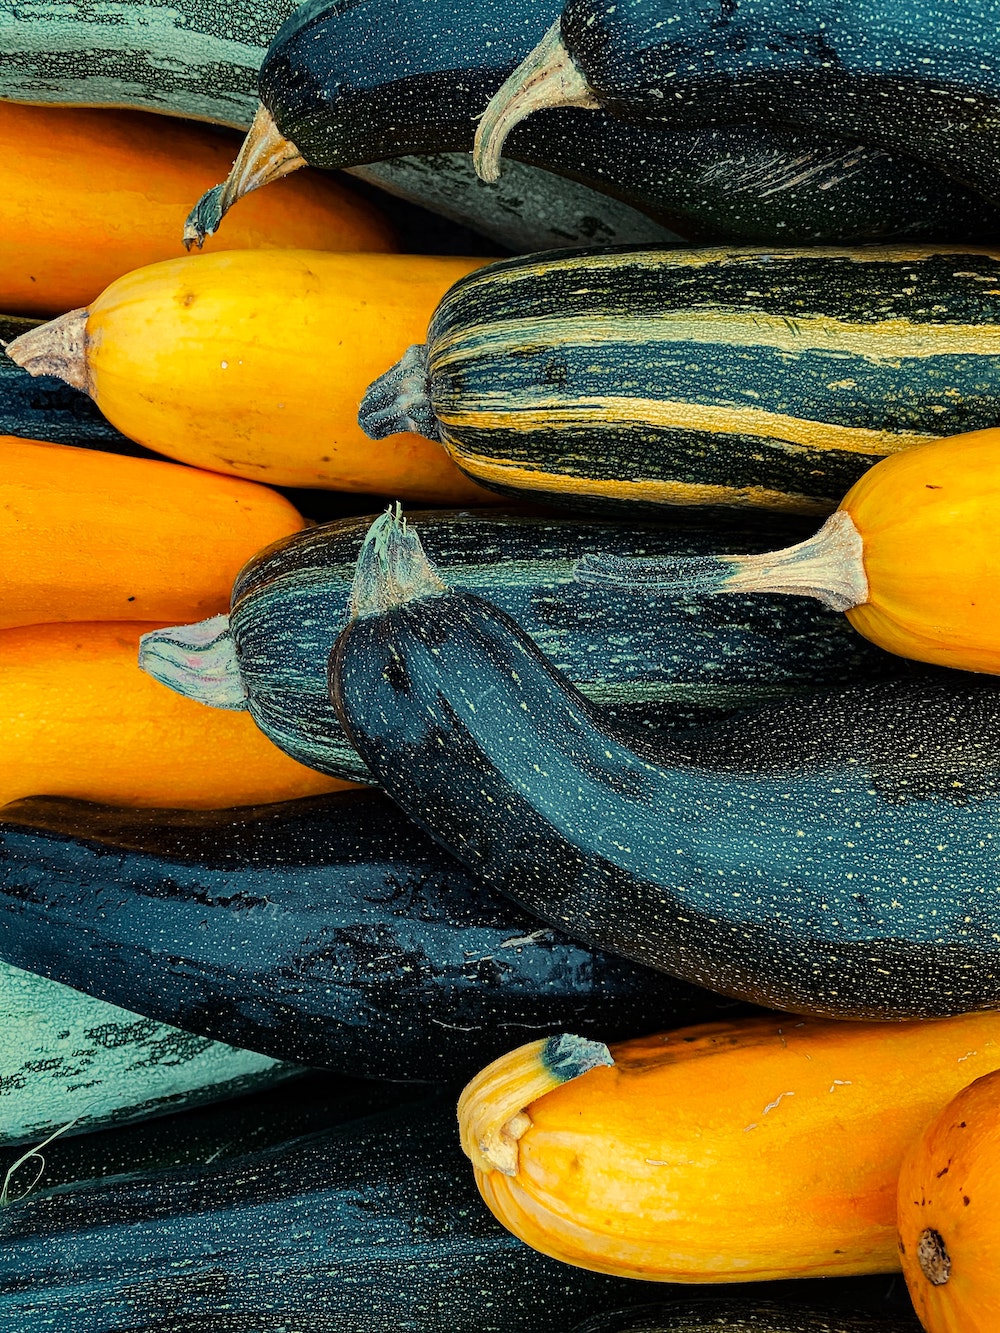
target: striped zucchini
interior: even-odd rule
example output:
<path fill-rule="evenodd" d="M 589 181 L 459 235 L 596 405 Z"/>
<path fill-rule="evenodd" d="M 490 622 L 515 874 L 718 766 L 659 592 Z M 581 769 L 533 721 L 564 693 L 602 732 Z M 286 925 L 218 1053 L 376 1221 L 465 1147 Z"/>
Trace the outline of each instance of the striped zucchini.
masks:
<path fill-rule="evenodd" d="M 745 598 L 722 607 L 712 597 L 687 596 L 650 602 L 572 581 L 574 560 L 588 551 L 704 555 L 718 548 L 719 530 L 465 511 L 430 511 L 407 516 L 445 578 L 491 599 L 508 612 L 602 712 L 609 724 L 624 724 L 656 733 L 766 699 L 822 685 L 903 674 L 906 664 L 858 638 L 842 618 L 806 598 Z M 143 639 L 139 663 L 161 682 L 206 704 L 247 710 L 272 741 L 301 763 L 334 776 L 369 782 L 370 777 L 339 725 L 329 699 L 325 670 L 329 647 L 347 620 L 350 585 L 369 518 L 349 518 L 302 532 L 263 551 L 246 565 L 234 585 L 230 617 L 150 632 Z M 765 550 L 769 533 L 744 523 L 726 539 L 747 550 Z M 788 539 L 788 521 L 767 526 L 779 543 Z"/>
<path fill-rule="evenodd" d="M 68 5 L 48 0 L 26 6 L 15 0 L 0 0 L 0 98 L 12 101 L 139 108 L 247 129 L 256 110 L 258 70 L 270 40 L 297 6 L 296 0 L 266 0 L 253 4 L 225 5 L 212 0 L 104 0 L 99 4 Z M 406 200 L 471 227 L 516 252 L 601 239 L 632 243 L 664 237 L 664 227 L 618 200 L 544 170 L 517 162 L 497 187 L 478 180 L 467 151 L 407 157 L 358 167 L 351 173 Z"/>
<path fill-rule="evenodd" d="M 74 1133 L 132 1121 L 235 1095 L 288 1077 L 299 1070 L 269 1057 L 216 1042 L 146 1018 L 0 961 L 0 1145 L 36 1141 L 70 1123 Z"/>
<path fill-rule="evenodd" d="M 431 321 L 426 347 L 414 348 L 367 392 L 359 420 L 375 439 L 404 428 L 440 439 L 467 475 L 501 493 L 596 507 L 747 506 L 817 515 L 828 514 L 862 473 L 882 456 L 910 445 L 1000 423 L 1000 252 L 954 247 L 781 250 L 741 249 L 576 251 L 502 261 L 462 279 L 445 295 Z"/>

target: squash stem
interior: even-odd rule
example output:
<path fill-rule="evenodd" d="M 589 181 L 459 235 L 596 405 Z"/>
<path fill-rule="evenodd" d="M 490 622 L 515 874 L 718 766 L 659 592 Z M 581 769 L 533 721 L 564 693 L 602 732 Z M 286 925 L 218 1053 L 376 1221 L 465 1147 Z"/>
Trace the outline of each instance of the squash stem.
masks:
<path fill-rule="evenodd" d="M 380 440 L 398 432 L 413 432 L 436 442 L 440 440 L 439 426 L 430 398 L 426 345 L 411 345 L 397 363 L 370 385 L 363 398 L 358 412 L 358 424 L 371 439 Z"/>
<path fill-rule="evenodd" d="M 427 557 L 416 533 L 408 527 L 398 502 L 376 519 L 367 532 L 360 551 L 351 590 L 349 612 L 351 620 L 382 614 L 395 607 L 425 597 L 438 595 L 449 590 Z"/>
<path fill-rule="evenodd" d="M 462 1147 L 478 1171 L 485 1173 L 495 1170 L 515 1177 L 518 1170 L 518 1141 L 532 1123 L 526 1108 L 534 1101 L 570 1081 L 599 1066 L 613 1066 L 614 1060 L 605 1044 L 569 1034 L 561 1034 L 529 1043 L 495 1060 L 469 1082 L 459 1098 L 458 1114 Z"/>
<path fill-rule="evenodd" d="M 211 707 L 234 711 L 246 710 L 247 693 L 241 674 L 228 616 L 218 615 L 200 622 L 152 631 L 141 636 L 138 663 L 142 670 L 177 693 Z"/>
<path fill-rule="evenodd" d="M 6 353 L 14 362 L 33 376 L 54 376 L 93 397 L 93 387 L 88 366 L 86 328 L 89 312 L 86 308 L 79 308 L 28 330 L 7 344 Z"/>
<path fill-rule="evenodd" d="M 779 593 L 814 597 L 832 610 L 845 611 L 868 602 L 869 587 L 864 565 L 862 537 L 847 511 L 838 509 L 814 536 L 801 543 L 775 552 L 750 555 L 729 554 L 712 557 L 626 558 L 596 555 L 584 556 L 574 567 L 574 578 L 581 583 L 602 583 L 648 591 L 662 591 L 676 595 L 745 592 Z"/>
<path fill-rule="evenodd" d="M 536 111 L 549 108 L 574 107 L 596 110 L 600 107 L 584 76 L 562 41 L 560 21 L 557 20 L 539 43 L 513 72 L 490 101 L 480 120 L 474 140 L 473 159 L 476 172 L 486 183 L 499 180 L 501 152 L 506 139 L 517 124 Z"/>
<path fill-rule="evenodd" d="M 185 248 L 202 247 L 207 236 L 214 234 L 228 210 L 248 193 L 279 179 L 306 165 L 305 159 L 295 144 L 281 135 L 269 111 L 260 103 L 232 169 L 225 181 L 206 192 L 190 212 L 185 223 L 182 237 Z"/>

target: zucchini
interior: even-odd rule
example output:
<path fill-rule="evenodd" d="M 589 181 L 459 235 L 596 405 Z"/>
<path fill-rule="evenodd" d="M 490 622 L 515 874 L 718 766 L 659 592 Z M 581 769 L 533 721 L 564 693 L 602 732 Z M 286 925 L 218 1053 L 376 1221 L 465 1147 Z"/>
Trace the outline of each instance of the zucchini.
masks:
<path fill-rule="evenodd" d="M 880 457 L 910 445 L 1000 423 L 1000 253 L 948 247 L 922 249 L 882 248 L 763 251 L 750 249 L 576 251 L 501 261 L 459 280 L 441 300 L 429 326 L 427 345 L 412 349 L 367 392 L 358 420 L 375 439 L 405 428 L 442 441 L 458 465 L 474 480 L 505 494 L 597 507 L 752 506 L 817 515 L 832 511 L 846 491 Z"/>
<path fill-rule="evenodd" d="M 414 535 L 388 514 L 374 526 L 359 561 L 354 619 L 337 640 L 331 659 L 331 688 L 339 718 L 374 776 L 394 800 L 456 856 L 535 915 L 601 947 L 734 996 L 795 1013 L 869 1019 L 929 1018 L 1000 1006 L 1000 912 L 990 885 L 1000 876 L 1000 853 L 993 836 L 1000 810 L 1000 681 L 945 672 L 835 689 L 778 702 L 684 736 L 677 745 L 630 742 L 606 729 L 587 703 L 508 616 L 473 594 L 446 591 Z"/>
<path fill-rule="evenodd" d="M 518 0 L 501 8 L 484 3 L 442 5 L 428 0 L 309 0 L 282 25 L 263 60 L 259 82 L 261 108 L 226 186 L 209 192 L 190 218 L 189 240 L 201 242 L 237 198 L 306 162 L 326 168 L 350 167 L 414 153 L 470 151 L 476 122 L 488 101 L 558 12 L 554 0 Z M 686 237 L 789 244 L 899 237 L 989 239 L 997 233 L 997 211 L 946 180 L 940 173 L 819 129 L 811 138 L 779 128 L 731 126 L 717 118 L 710 129 L 679 125 L 665 132 L 571 109 L 530 124 L 511 141 L 510 152 L 519 162 L 583 182 L 593 191 L 614 196 Z M 591 243 L 613 240 L 598 205 Z M 651 230 L 641 239 L 663 239 Z"/>
<path fill-rule="evenodd" d="M 906 666 L 854 637 L 836 615 L 802 598 L 747 599 L 719 610 L 710 597 L 693 596 L 650 604 L 573 582 L 574 557 L 589 551 L 703 555 L 718 548 L 719 531 L 508 514 L 430 511 L 408 516 L 445 578 L 490 598 L 510 614 L 599 709 L 607 722 L 658 731 L 816 685 L 901 674 Z M 159 681 L 206 704 L 248 709 L 259 727 L 291 757 L 322 772 L 360 782 L 371 778 L 338 724 L 328 694 L 324 657 L 346 620 L 350 583 L 370 517 L 345 519 L 280 541 L 250 560 L 234 583 L 231 614 L 195 625 L 155 630 L 143 637 L 139 663 Z M 765 549 L 770 534 L 744 526 L 730 537 L 751 550 Z"/>
<path fill-rule="evenodd" d="M 465 1077 L 525 1033 L 545 1034 L 571 1023 L 582 1032 L 615 1035 L 721 1015 L 724 1000 L 576 944 L 482 887 L 377 793 L 345 792 L 325 798 L 225 811 L 122 810 L 70 801 L 34 800 L 7 805 L 0 822 L 0 958 L 186 1030 L 292 1061 L 371 1077 L 423 1080 Z"/>
<path fill-rule="evenodd" d="M 157 455 L 131 441 L 108 422 L 89 396 L 53 375 L 33 377 L 5 355 L 0 355 L 0 434 L 151 458 Z M 0 343 L 6 343 L 40 325 L 41 321 L 0 314 Z"/>
<path fill-rule="evenodd" d="M 125 1175 L 32 1194 L 0 1212 L 0 1320 L 24 1333 L 71 1328 L 77 1333 L 164 1333 L 322 1330 L 326 1333 L 382 1333 L 386 1329 L 439 1333 L 551 1333 L 598 1311 L 639 1299 L 637 1284 L 574 1271 L 527 1249 L 496 1222 L 481 1205 L 455 1133 L 453 1096 L 440 1096 L 220 1164 Z"/>
<path fill-rule="evenodd" d="M 782 1304 L 761 1298 L 755 1293 L 733 1298 L 712 1296 L 690 1301 L 657 1303 L 602 1314 L 579 1325 L 572 1333 L 723 1333 L 728 1330 L 732 1333 L 920 1333 L 920 1324 L 901 1308 L 894 1314 L 830 1309 L 828 1289 L 816 1292 L 814 1305 Z"/>
<path fill-rule="evenodd" d="M 491 103 L 478 132 L 480 163 L 488 179 L 504 134 L 524 116 L 542 107 L 585 106 L 642 126 L 689 127 L 730 122 L 793 127 L 802 131 L 846 136 L 937 167 L 997 204 L 1000 169 L 1000 47 L 995 46 L 1000 8 L 994 1 L 954 0 L 944 11 L 925 0 L 868 4 L 828 0 L 746 0 L 722 12 L 710 5 L 689 5 L 679 14 L 670 0 L 633 0 L 623 5 L 609 5 L 603 0 L 567 0 L 560 17 Z"/>
<path fill-rule="evenodd" d="M 263 3 L 218 8 L 190 0 L 110 0 L 97 6 L 68 7 L 55 0 L 42 0 L 27 10 L 15 0 L 0 0 L 0 98 L 11 101 L 144 109 L 246 129 L 255 113 L 257 71 L 271 37 L 296 8 L 295 0 L 267 0 Z M 497 188 L 478 181 L 467 152 L 424 155 L 362 166 L 353 174 L 410 202 L 438 211 L 517 251 L 595 240 L 627 242 L 660 239 L 664 229 L 620 202 L 575 182 L 522 164 Z M 528 35 L 517 57 L 529 48 L 533 34 Z M 552 7 L 543 17 L 538 32 L 555 12 Z"/>
<path fill-rule="evenodd" d="M 0 1029 L 3 1033 L 3 1056 L 0 1074 L 0 1145 L 34 1142 L 70 1124 L 73 1133 L 124 1123 L 231 1096 L 283 1079 L 298 1071 L 259 1054 L 226 1046 L 148 1019 L 0 961 Z"/>

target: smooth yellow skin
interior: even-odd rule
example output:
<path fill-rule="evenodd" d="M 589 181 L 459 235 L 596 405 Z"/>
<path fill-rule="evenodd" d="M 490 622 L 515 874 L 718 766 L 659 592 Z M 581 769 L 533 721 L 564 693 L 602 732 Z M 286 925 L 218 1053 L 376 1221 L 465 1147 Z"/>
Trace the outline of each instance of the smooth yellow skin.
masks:
<path fill-rule="evenodd" d="M 611 1046 L 615 1066 L 591 1070 L 528 1105 L 529 1126 L 518 1140 L 518 1174 L 476 1171 L 480 1191 L 497 1218 L 526 1243 L 559 1260 L 600 1272 L 657 1281 L 703 1283 L 890 1272 L 900 1267 L 896 1238 L 896 1183 L 902 1158 L 922 1127 L 971 1077 L 1000 1067 L 1000 1014 L 976 1014 L 929 1022 L 875 1024 L 770 1017 L 707 1025 Z"/>
<path fill-rule="evenodd" d="M 885 458 L 866 473 L 841 502 L 861 534 L 870 601 L 846 613 L 859 633 L 891 652 L 920 661 L 992 674 L 1000 673 L 1000 429 L 991 429 L 924 444 Z"/>
<path fill-rule="evenodd" d="M 979 1078 L 956 1097 L 915 1142 L 901 1169 L 898 1197 L 899 1238 L 905 1279 L 916 1310 L 927 1333 L 996 1333 L 1000 1326 L 1000 1071 Z M 918 1260 L 918 1243 L 923 1232 L 928 1229 L 938 1232 L 951 1263 L 946 1282 L 934 1284 L 928 1279 Z"/>
<path fill-rule="evenodd" d="M 170 457 L 218 471 L 283 486 L 341 489 L 434 504 L 497 503 L 499 498 L 466 478 L 438 443 L 407 432 L 373 443 L 356 424 L 357 408 L 368 385 L 411 344 L 424 341 L 429 318 L 442 295 L 459 277 L 488 261 L 469 258 L 270 250 L 195 255 L 147 266 L 116 281 L 89 307 L 86 330 L 89 391 L 106 417 L 130 438 Z"/>

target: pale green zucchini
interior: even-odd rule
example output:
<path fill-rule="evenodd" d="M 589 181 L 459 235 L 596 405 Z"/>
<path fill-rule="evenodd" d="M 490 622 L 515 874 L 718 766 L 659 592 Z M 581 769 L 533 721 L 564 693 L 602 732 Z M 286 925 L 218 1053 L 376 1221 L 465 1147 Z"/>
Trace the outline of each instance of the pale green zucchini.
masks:
<path fill-rule="evenodd" d="M 868 247 L 848 249 L 662 249 L 571 251 L 500 261 L 463 278 L 445 295 L 431 321 L 426 346 L 413 348 L 367 392 L 358 420 L 375 439 L 406 428 L 442 441 L 458 465 L 479 483 L 518 498 L 552 498 L 593 508 L 688 506 L 752 507 L 819 515 L 831 512 L 860 475 L 886 454 L 933 439 L 1000 424 L 1000 253 L 962 247 Z"/>
<path fill-rule="evenodd" d="M 36 1142 L 67 1125 L 72 1133 L 124 1123 L 234 1096 L 299 1074 L 299 1067 L 200 1037 L 140 1016 L 0 961 L 0 1146 Z"/>
<path fill-rule="evenodd" d="M 98 4 L 67 4 L 52 0 L 25 5 L 16 0 L 0 0 L 0 99 L 11 101 L 139 108 L 247 129 L 257 107 L 257 73 L 269 42 L 297 6 L 294 0 L 261 0 L 256 4 L 224 4 L 209 0 L 103 0 Z M 406 157 L 354 168 L 351 173 L 400 197 L 470 227 L 516 252 L 591 241 L 596 237 L 609 243 L 667 239 L 672 235 L 665 227 L 622 203 L 552 173 L 522 164 L 511 164 L 499 185 L 485 185 L 475 174 L 468 152 Z"/>

